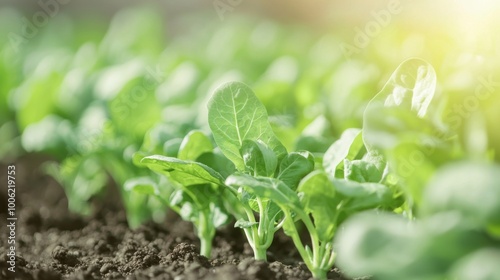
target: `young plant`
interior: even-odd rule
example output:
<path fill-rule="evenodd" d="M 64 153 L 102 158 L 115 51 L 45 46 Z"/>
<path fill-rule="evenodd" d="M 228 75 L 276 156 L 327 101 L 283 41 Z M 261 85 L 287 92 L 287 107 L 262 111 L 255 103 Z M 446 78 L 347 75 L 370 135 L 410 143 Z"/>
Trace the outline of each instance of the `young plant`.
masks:
<path fill-rule="evenodd" d="M 245 215 L 240 216 L 235 226 L 241 227 L 244 231 L 247 238 L 253 250 L 256 259 L 266 260 L 266 252 L 273 240 L 275 232 L 283 226 L 284 218 L 283 212 L 278 205 L 274 198 L 263 194 L 259 191 L 264 185 L 269 184 L 273 185 L 277 184 L 291 192 L 296 188 L 300 180 L 314 168 L 314 160 L 312 156 L 309 152 L 294 152 L 287 155 L 281 162 L 275 173 L 274 177 L 270 175 L 265 175 L 270 170 L 267 169 L 265 152 L 260 150 L 247 151 L 241 153 L 244 158 L 246 168 L 251 172 L 238 172 L 228 177 L 225 182 L 226 186 L 232 189 L 245 211 Z M 247 141 L 244 146 L 251 145 L 254 147 L 259 147 L 258 142 Z M 267 163 L 272 162 L 276 162 L 269 152 Z M 258 213 L 258 221 L 256 218 L 254 212 Z M 265 150 L 265 146 L 261 145 L 260 148 Z"/>
<path fill-rule="evenodd" d="M 441 279 L 497 279 L 499 270 L 497 265 L 500 258 L 500 220 L 498 214 L 500 210 L 500 166 L 474 162 L 462 162 L 449 165 L 439 170 L 428 185 L 424 188 L 420 219 L 411 221 L 391 213 L 377 213 L 369 212 L 354 216 L 345 223 L 344 229 L 335 241 L 338 246 L 339 254 L 338 265 L 351 277 L 371 275 L 381 279 L 422 279 L 426 280 Z"/>
<path fill-rule="evenodd" d="M 397 179 L 405 194 L 411 218 L 412 209 L 420 203 L 423 186 L 425 186 L 438 165 L 445 159 L 453 159 L 457 150 L 456 139 L 448 128 L 444 127 L 437 104 L 438 100 L 435 94 L 437 78 L 433 67 L 428 63 L 420 59 L 410 59 L 405 61 L 396 69 L 380 92 L 368 103 L 363 116 L 363 141 L 367 149 L 372 153 L 385 156 L 391 172 Z"/>
<path fill-rule="evenodd" d="M 333 145 L 331 153 L 338 157 L 338 164 L 328 160 L 331 175 L 321 170 L 310 173 L 314 168 L 314 157 L 308 152 L 297 152 L 286 154 L 280 159 L 276 154 L 281 151 L 273 136 L 265 133 L 270 130 L 260 116 L 259 104 L 246 86 L 234 83 L 223 87 L 215 94 L 209 106 L 209 121 L 215 138 L 222 151 L 234 162 L 239 172 L 229 176 L 224 184 L 234 190 L 247 213 L 246 219 L 240 219 L 238 224 L 242 226 L 257 257 L 262 256 L 272 240 L 274 232 L 281 227 L 291 237 L 308 268 L 316 278 L 325 279 L 335 260 L 335 254 L 333 250 L 333 238 L 338 226 L 348 215 L 365 209 L 381 207 L 392 207 L 394 196 L 392 190 L 379 182 L 383 180 L 385 166 L 380 158 L 366 154 L 359 131 L 353 130 L 341 140 Z M 300 237 L 300 233 L 295 221 L 301 221 L 309 233 L 311 245 L 304 245 Z M 345 179 L 335 179 L 337 166 L 344 161 Z M 250 210 L 258 211 L 259 217 L 258 222 Z M 250 131 L 255 134 L 248 139 Z M 267 138 L 267 143 L 262 140 Z"/>
<path fill-rule="evenodd" d="M 141 160 L 141 165 L 145 166 L 156 172 L 165 176 L 164 182 L 149 180 L 145 178 L 136 182 L 131 182 L 129 189 L 155 196 L 177 213 L 185 220 L 193 223 L 201 244 L 200 253 L 210 258 L 213 239 L 217 228 L 227 223 L 229 218 L 224 206 L 221 187 L 225 178 L 207 165 L 194 161 L 208 158 L 213 160 L 217 157 L 213 152 L 213 146 L 209 138 L 200 131 L 192 131 L 183 139 L 177 154 L 178 158 L 157 155 L 145 157 Z M 225 166 L 234 169 L 226 161 Z"/>
<path fill-rule="evenodd" d="M 273 240 L 274 234 L 282 225 L 283 214 L 278 206 L 267 197 L 258 196 L 248 185 L 230 180 L 227 176 L 233 173 L 266 180 L 280 179 L 292 189 L 296 188 L 300 180 L 314 168 L 314 159 L 310 153 L 289 153 L 274 134 L 268 119 L 267 111 L 247 85 L 239 83 L 229 83 L 219 88 L 214 94 L 208 104 L 208 120 L 213 136 L 218 148 L 212 152 L 213 147 L 208 139 L 193 133 L 181 145 L 177 158 L 156 155 L 143 158 L 141 163 L 154 170 L 167 175 L 170 180 L 179 183 L 179 187 L 184 189 L 189 186 L 210 185 L 217 192 L 210 196 L 197 196 L 198 204 L 209 204 L 222 197 L 224 206 L 237 220 L 235 226 L 243 228 L 256 259 L 267 260 L 267 251 Z M 219 148 L 223 155 L 217 153 Z M 200 231 L 200 239 L 204 236 Z"/>
<path fill-rule="evenodd" d="M 277 177 L 288 184 L 288 188 L 294 189 L 302 177 L 312 171 L 314 167 L 314 161 L 310 153 L 292 153 L 288 154 L 285 148 L 275 135 L 269 122 L 266 109 L 249 87 L 241 83 L 233 82 L 221 86 L 214 94 L 208 104 L 209 122 L 215 141 L 225 156 L 235 164 L 238 173 L 227 178 L 225 183 L 235 195 L 244 211 L 244 215 L 238 215 L 236 225 L 243 229 L 257 260 L 267 260 L 266 252 L 273 240 L 274 234 L 283 224 L 283 213 L 272 198 L 260 195 L 254 188 L 259 188 L 260 181 L 263 185 L 275 181 Z M 251 181 L 255 184 L 246 184 Z"/>
<path fill-rule="evenodd" d="M 338 265 L 351 277 L 370 275 L 382 279 L 495 279 L 499 267 L 485 257 L 498 259 L 498 241 L 500 220 L 497 215 L 500 210 L 498 177 L 499 167 L 480 163 L 462 163 L 438 168 L 445 162 L 455 161 L 460 156 L 462 148 L 456 143 L 453 128 L 439 128 L 442 123 L 432 110 L 436 80 L 434 71 L 428 63 L 417 59 L 411 59 L 401 64 L 384 87 L 368 105 L 364 114 L 363 139 L 369 152 L 385 156 L 388 170 L 405 194 L 406 218 L 389 213 L 365 213 L 351 217 L 345 224 L 342 232 L 336 239 L 339 251 Z"/>
<path fill-rule="evenodd" d="M 269 201 L 278 206 L 283 216 L 278 227 L 282 226 L 286 234 L 290 236 L 306 265 L 316 279 L 326 279 L 326 274 L 332 267 L 335 261 L 335 254 L 333 244 L 333 238 L 340 223 L 344 220 L 346 216 L 359 211 L 375 207 L 381 207 L 391 204 L 393 200 L 392 191 L 382 184 L 372 183 L 360 183 L 352 181 L 333 179 L 320 169 L 311 173 L 301 180 L 296 191 L 292 189 L 285 183 L 279 179 L 241 174 L 233 174 L 226 179 L 226 185 L 236 187 L 242 187 L 248 192 L 263 201 Z M 301 220 L 310 236 L 310 245 L 305 245 L 300 236 L 300 230 L 296 223 Z"/>

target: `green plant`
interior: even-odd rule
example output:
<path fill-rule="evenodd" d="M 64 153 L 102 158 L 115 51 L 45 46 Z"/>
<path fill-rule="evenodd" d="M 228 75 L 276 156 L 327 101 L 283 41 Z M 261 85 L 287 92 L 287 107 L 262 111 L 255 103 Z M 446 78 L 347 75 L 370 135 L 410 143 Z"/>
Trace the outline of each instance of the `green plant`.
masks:
<path fill-rule="evenodd" d="M 266 250 L 271 244 L 275 233 L 283 224 L 279 222 L 282 217 L 282 213 L 275 203 L 268 199 L 255 194 L 252 187 L 239 180 L 233 180 L 236 175 L 227 176 L 233 173 L 268 180 L 275 178 L 280 179 L 295 187 L 303 176 L 313 170 L 314 164 L 312 156 L 308 153 L 292 153 L 288 154 L 285 148 L 275 136 L 269 123 L 266 110 L 251 90 L 246 85 L 239 83 L 229 83 L 219 88 L 214 94 L 208 105 L 208 112 L 209 124 L 216 144 L 222 155 L 215 152 L 211 153 L 211 159 L 205 155 L 214 149 L 208 138 L 199 133 L 193 133 L 187 136 L 193 139 L 184 141 L 176 157 L 149 156 L 142 159 L 141 164 L 160 172 L 164 173 L 167 177 L 183 186 L 210 184 L 214 189 L 225 188 L 219 191 L 223 196 L 226 207 L 236 220 L 235 226 L 243 228 L 249 242 L 254 251 L 255 259 L 267 260 Z M 222 197 L 214 193 L 197 199 L 202 203 L 211 203 L 214 197 Z"/>
<path fill-rule="evenodd" d="M 396 70 L 384 88 L 368 105 L 364 115 L 363 139 L 368 150 L 386 159 L 389 174 L 403 192 L 406 203 L 399 210 L 405 217 L 393 213 L 371 212 L 355 215 L 346 222 L 336 241 L 339 252 L 338 265 L 352 277 L 370 275 L 383 279 L 443 279 L 449 277 L 453 279 L 494 279 L 496 268 L 487 263 L 481 266 L 484 271 L 473 273 L 471 265 L 486 255 L 498 258 L 498 210 L 499 200 L 498 167 L 479 162 L 451 163 L 464 157 L 464 149 L 457 141 L 453 127 L 447 127 L 436 108 L 435 90 L 436 78 L 433 68 L 424 61 L 413 59 L 405 62 Z"/>
<path fill-rule="evenodd" d="M 219 155 L 219 163 L 230 160 L 234 165 L 232 170 L 224 169 L 227 163 L 218 165 L 213 161 L 202 161 L 201 154 L 212 153 L 213 147 L 208 138 L 199 132 L 191 132 L 182 143 L 176 158 L 157 155 L 143 157 L 141 164 L 160 172 L 184 189 L 192 185 L 209 184 L 220 193 L 209 196 L 199 196 L 199 200 L 205 200 L 205 204 L 223 198 L 222 204 L 236 220 L 235 226 L 243 229 L 257 259 L 266 260 L 266 252 L 273 240 L 275 232 L 281 228 L 291 237 L 307 266 L 316 278 L 325 279 L 335 260 L 333 238 L 338 227 L 348 216 L 365 209 L 376 208 L 394 209 L 400 205 L 400 199 L 386 183 L 386 165 L 382 158 L 368 152 L 363 146 L 360 130 L 348 130 L 326 152 L 323 165 L 317 166 L 315 171 L 316 160 L 310 152 L 304 151 L 288 153 L 274 134 L 269 123 L 266 110 L 251 90 L 245 84 L 233 82 L 222 86 L 216 90 L 208 104 L 208 121 L 217 146 L 224 155 Z M 304 245 L 297 222 L 303 223 L 310 236 L 310 245 Z M 199 221 L 194 223 L 199 229 Z"/>
<path fill-rule="evenodd" d="M 206 165 L 197 161 L 206 161 L 215 165 L 220 164 L 229 170 L 235 170 L 233 165 L 215 152 L 211 140 L 200 131 L 191 131 L 182 141 L 176 154 L 178 158 L 158 155 L 144 157 L 138 156 L 142 159 L 137 159 L 138 165 L 145 166 L 158 173 L 164 175 L 154 180 L 148 177 L 138 179 L 125 189 L 144 194 L 153 195 L 177 213 L 185 220 L 193 223 L 201 243 L 200 253 L 210 258 L 213 238 L 215 234 L 216 228 L 227 223 L 229 219 L 223 200 L 224 191 L 222 187 L 224 179 L 222 175 Z"/>
<path fill-rule="evenodd" d="M 416 220 L 409 221 L 400 216 L 386 213 L 364 213 L 347 221 L 337 240 L 339 251 L 338 265 L 352 277 L 370 275 L 385 279 L 459 279 L 496 279 L 499 267 L 492 265 L 500 260 L 500 236 L 498 215 L 500 202 L 499 167 L 496 165 L 480 164 L 472 162 L 462 162 L 447 166 L 437 172 L 424 190 L 420 217 Z M 485 255 L 491 258 L 486 262 Z M 485 261 L 479 265 L 478 260 Z"/>

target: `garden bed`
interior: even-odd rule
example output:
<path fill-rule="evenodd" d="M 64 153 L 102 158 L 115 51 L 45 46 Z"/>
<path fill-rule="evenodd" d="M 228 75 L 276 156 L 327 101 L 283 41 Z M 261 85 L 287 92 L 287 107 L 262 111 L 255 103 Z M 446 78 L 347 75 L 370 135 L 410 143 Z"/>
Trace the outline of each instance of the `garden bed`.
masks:
<path fill-rule="evenodd" d="M 173 213 L 169 213 L 168 223 L 162 224 L 148 223 L 134 230 L 128 228 L 124 211 L 118 197 L 117 188 L 109 188 L 103 200 L 93 202 L 94 215 L 84 218 L 68 212 L 67 201 L 62 188 L 49 176 L 43 174 L 39 167 L 47 158 L 32 154 L 15 161 L 17 172 L 17 206 L 18 226 L 16 239 L 17 245 L 16 279 L 188 279 L 310 279 L 311 275 L 301 260 L 291 241 L 282 234 L 278 234 L 268 253 L 268 263 L 253 260 L 253 253 L 240 230 L 227 226 L 218 231 L 214 243 L 214 248 L 211 260 L 199 255 L 199 243 L 190 223 L 184 222 Z M 0 278 L 10 277 L 14 274 L 7 273 L 6 260 L 0 262 Z M 335 269 L 328 274 L 329 279 L 345 279 Z M 5 205 L 0 213 L 2 221 L 6 219 Z M 1 247 L 6 245 L 5 234 L 1 234 Z M 1 190 L 2 201 L 6 201 L 6 192 Z"/>

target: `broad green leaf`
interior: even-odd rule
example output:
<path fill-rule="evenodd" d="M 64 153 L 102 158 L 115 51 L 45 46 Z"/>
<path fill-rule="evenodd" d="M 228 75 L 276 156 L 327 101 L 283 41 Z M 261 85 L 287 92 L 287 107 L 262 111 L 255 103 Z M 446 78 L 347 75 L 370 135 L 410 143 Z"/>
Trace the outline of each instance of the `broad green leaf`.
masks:
<path fill-rule="evenodd" d="M 181 160 L 190 160 L 194 161 L 201 155 L 204 153 L 211 152 L 214 148 L 209 138 L 202 132 L 197 130 L 193 130 L 185 136 L 181 143 L 177 157 Z"/>
<path fill-rule="evenodd" d="M 351 277 L 371 275 L 378 279 L 409 279 L 413 280 L 424 279 L 446 279 L 445 275 L 456 260 L 465 256 L 487 244 L 483 233 L 467 229 L 462 220 L 460 214 L 451 212 L 436 215 L 430 218 L 411 222 L 399 216 L 382 212 L 367 212 L 351 217 L 343 226 L 343 230 L 339 232 L 335 240 L 338 251 L 337 265 Z"/>
<path fill-rule="evenodd" d="M 383 192 L 386 188 L 384 185 L 376 183 L 363 183 L 349 180 L 332 178 L 331 181 L 338 192 L 347 197 L 367 197 L 377 193 Z"/>
<path fill-rule="evenodd" d="M 258 140 L 257 141 L 249 140 L 243 140 L 243 143 L 240 149 L 240 153 L 245 165 L 247 171 L 248 171 L 256 176 L 264 176 L 271 177 L 274 173 L 276 169 L 278 161 L 276 156 L 273 151 L 268 148 L 264 143 Z"/>
<path fill-rule="evenodd" d="M 228 177 L 224 183 L 235 188 L 244 188 L 246 191 L 259 197 L 268 199 L 280 205 L 296 208 L 296 207 L 300 207 L 299 198 L 295 192 L 282 182 L 276 179 L 264 177 L 254 177 L 244 174 L 235 174 Z"/>
<path fill-rule="evenodd" d="M 259 140 L 266 144 L 277 156 L 280 160 L 286 153 L 286 149 L 276 137 L 268 120 L 268 115 L 265 108 L 249 87 L 242 83 L 236 82 L 232 82 L 224 85 L 217 89 L 208 104 L 208 121 L 216 143 L 223 153 L 234 163 L 238 170 L 244 170 L 244 162 L 239 152 L 244 140 Z"/>
<path fill-rule="evenodd" d="M 280 163 L 280 166 L 277 178 L 283 182 L 292 189 L 296 189 L 300 181 L 308 174 L 314 170 L 314 158 L 312 154 L 308 152 L 292 152 L 285 157 Z"/>
<path fill-rule="evenodd" d="M 106 173 L 98 159 L 95 155 L 87 156 L 74 155 L 74 156 L 66 158 L 60 165 L 52 164 L 47 164 L 45 167 L 45 171 L 52 176 L 64 187 L 66 195 L 68 198 L 68 206 L 70 210 L 82 214 L 87 215 L 91 213 L 91 208 L 89 203 L 90 199 L 100 193 L 106 185 L 108 179 Z"/>
<path fill-rule="evenodd" d="M 205 153 L 199 156 L 196 160 L 198 162 L 206 165 L 217 171 L 219 173 L 225 178 L 236 171 L 234 164 L 221 153 L 219 149 L 215 148 L 213 152 Z"/>
<path fill-rule="evenodd" d="M 303 136 L 299 136 L 295 142 L 295 150 L 305 150 L 309 151 L 313 153 L 325 153 L 331 145 L 331 144 L 335 139 L 331 137 L 317 136 L 313 136 L 301 135 Z"/>
<path fill-rule="evenodd" d="M 206 184 L 190 185 L 185 185 L 181 187 L 188 193 L 197 204 L 200 208 L 204 208 L 208 209 L 209 204 L 220 200 L 219 195 L 220 195 L 219 188 L 215 187 L 213 184 L 209 184 L 205 183 Z"/>
<path fill-rule="evenodd" d="M 309 124 L 305 127 L 300 135 L 295 142 L 295 150 L 305 150 L 309 151 L 313 153 L 325 153 L 330 146 L 333 141 L 334 143 L 333 133 L 331 128 L 332 126 L 329 120 L 324 116 L 326 115 L 321 114 Z"/>
<path fill-rule="evenodd" d="M 421 208 L 422 213 L 426 215 L 430 215 L 441 212 L 450 211 L 457 211 L 462 213 L 464 222 L 485 228 L 488 224 L 495 225 L 500 225 L 500 167 L 497 165 L 490 165 L 471 162 L 463 162 L 444 167 L 438 171 L 425 189 L 422 201 Z"/>
<path fill-rule="evenodd" d="M 145 75 L 127 82 L 125 86 L 119 92 L 109 103 L 109 113 L 114 124 L 119 130 L 138 139 L 142 139 L 148 130 L 161 120 L 161 107 L 158 103 L 155 97 L 154 90 L 143 85 L 149 81 L 147 75 Z"/>
<path fill-rule="evenodd" d="M 380 276 L 379 273 L 392 273 L 391 277 L 381 279 L 407 279 L 398 275 L 401 271 L 401 267 L 405 267 L 408 263 L 413 261 L 413 258 L 407 254 L 415 244 L 411 243 L 411 231 L 414 227 L 413 224 L 409 224 L 402 217 L 387 213 L 378 213 L 368 212 L 353 216 L 345 222 L 335 238 L 335 242 L 338 254 L 336 265 L 345 272 L 348 277 L 355 278 L 370 275 Z"/>
<path fill-rule="evenodd" d="M 223 184 L 223 177 L 211 168 L 203 164 L 190 161 L 184 161 L 174 158 L 157 155 L 145 157 L 141 162 L 151 169 L 169 176 L 179 183 L 185 186 L 209 183 L 213 183 L 219 185 Z"/>
<path fill-rule="evenodd" d="M 45 69 L 41 74 L 32 76 L 24 82 L 17 90 L 12 92 L 11 94 L 15 100 L 16 112 L 16 119 L 21 130 L 23 130 L 30 124 L 41 121 L 46 116 L 57 112 L 57 94 L 60 89 L 61 82 L 63 79 L 64 75 L 55 69 Z"/>
<path fill-rule="evenodd" d="M 348 180 L 336 179 L 330 179 L 336 191 L 340 194 L 351 199 L 347 207 L 351 210 L 358 210 L 371 207 L 383 206 L 388 204 L 393 201 L 392 191 L 389 188 L 382 184 L 374 183 L 361 183 L 353 181 Z"/>
<path fill-rule="evenodd" d="M 401 137 L 405 137 L 405 140 L 412 141 L 416 141 L 415 137 L 420 137 L 432 135 L 432 126 L 428 122 L 423 120 L 427 114 L 429 106 L 434 96 L 436 85 L 436 75 L 434 70 L 431 65 L 424 61 L 419 59 L 409 59 L 401 64 L 395 71 L 384 87 L 369 103 L 366 108 L 364 113 L 363 134 L 364 141 L 368 148 L 388 148 L 392 147 L 399 142 Z"/>
<path fill-rule="evenodd" d="M 178 125 L 175 125 L 167 123 L 161 123 L 156 125 L 152 128 L 148 130 L 144 136 L 144 139 L 140 150 L 148 154 L 164 154 L 164 145 L 167 141 L 180 138 L 181 135 L 185 135 L 184 131 L 181 131 Z M 177 156 L 178 151 L 182 138 L 178 140 L 179 142 L 174 152 L 174 155 L 166 154 L 164 155 L 171 156 Z"/>
<path fill-rule="evenodd" d="M 327 174 L 321 170 L 317 170 L 305 177 L 300 183 L 296 191 L 303 195 L 301 197 L 301 201 L 305 211 L 313 216 L 315 226 L 318 232 L 319 238 L 322 241 L 328 242 L 332 240 L 337 225 L 336 221 L 337 207 L 338 201 L 335 196 L 335 190 Z"/>
<path fill-rule="evenodd" d="M 139 193 L 151 195 L 159 195 L 160 193 L 157 183 L 149 177 L 136 177 L 138 178 L 134 178 L 127 180 L 124 184 L 124 190 L 129 191 L 133 191 Z"/>
<path fill-rule="evenodd" d="M 62 147 L 75 148 L 70 146 L 74 145 L 73 138 L 74 131 L 70 122 L 55 115 L 48 115 L 37 123 L 33 123 L 27 126 L 21 136 L 21 142 L 24 149 L 29 152 L 42 152 L 49 153 L 56 156 L 63 157 L 69 152 Z"/>
<path fill-rule="evenodd" d="M 337 168 L 341 168 L 345 158 L 353 161 L 363 148 L 362 134 L 360 129 L 351 128 L 344 131 L 341 136 L 340 139 L 333 143 L 330 147 L 326 152 L 323 159 L 323 166 L 326 172 L 331 175 L 335 177 Z"/>
<path fill-rule="evenodd" d="M 425 187 L 436 170 L 436 166 L 427 155 L 431 153 L 440 154 L 437 149 L 432 150 L 428 150 L 415 144 L 403 143 L 398 145 L 391 151 L 387 153 L 387 160 L 390 164 L 391 171 L 397 176 L 398 184 L 401 186 L 407 197 L 411 199 L 410 204 L 418 206 L 422 200 L 422 195 Z M 446 158 L 450 158 L 447 155 Z"/>
<path fill-rule="evenodd" d="M 379 170 L 377 166 L 373 163 L 369 161 L 365 160 L 356 160 L 350 161 L 346 159 L 344 162 L 344 175 L 345 179 L 346 179 L 362 183 L 367 182 L 372 182 L 376 183 L 380 181 L 384 170 Z"/>

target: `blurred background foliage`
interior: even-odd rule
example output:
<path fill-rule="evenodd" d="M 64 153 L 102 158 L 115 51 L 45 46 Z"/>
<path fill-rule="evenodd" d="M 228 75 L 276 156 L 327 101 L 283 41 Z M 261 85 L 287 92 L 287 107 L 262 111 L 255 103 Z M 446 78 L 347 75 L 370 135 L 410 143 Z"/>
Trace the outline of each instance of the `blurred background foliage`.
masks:
<path fill-rule="evenodd" d="M 14 156 L 20 150 L 37 151 L 50 150 L 60 158 L 80 151 L 74 138 L 93 140 L 106 119 L 138 144 L 147 130 L 159 122 L 179 121 L 205 127 L 204 114 L 192 113 L 204 111 L 204 98 L 224 80 L 241 80 L 252 86 L 268 109 L 278 130 L 287 146 L 310 145 L 311 136 L 329 143 L 348 127 L 360 127 L 364 105 L 381 87 L 393 69 L 403 60 L 416 56 L 426 59 L 436 68 L 441 92 L 450 112 L 481 85 L 483 80 L 491 81 L 487 90 L 496 91 L 499 83 L 491 76 L 497 73 L 498 37 L 493 28 L 499 21 L 493 16 L 496 7 L 493 1 L 482 1 L 472 4 L 466 1 L 432 4 L 428 1 L 373 1 L 368 4 L 357 1 L 347 4 L 342 1 L 318 1 L 306 4 L 299 1 L 236 1 L 220 2 L 185 1 L 178 3 L 163 1 L 148 1 L 138 6 L 129 1 L 107 1 L 96 8 L 97 2 L 55 1 L 27 2 L 5 1 L 1 13 L 2 45 L 0 117 L 4 142 L 1 157 Z M 493 98 L 481 103 L 481 114 L 488 116 L 481 124 L 491 128 L 490 120 L 495 120 L 498 114 L 494 107 L 498 102 Z M 488 129 L 489 145 L 493 145 L 500 136 L 494 129 Z M 303 130 L 311 123 L 323 128 Z M 15 141 L 15 137 L 26 130 L 28 135 Z M 460 117 L 469 118 L 470 112 L 459 112 Z"/>
<path fill-rule="evenodd" d="M 348 127 L 361 127 L 365 105 L 380 89 L 398 64 L 409 57 L 421 57 L 435 66 L 438 78 L 438 104 L 432 109 L 457 131 L 472 157 L 487 150 L 499 160 L 500 136 L 496 121 L 500 118 L 498 39 L 495 29 L 499 20 L 494 15 L 499 6 L 492 1 L 444 1 L 437 3 L 426 1 L 374 1 L 370 2 L 318 1 L 311 3 L 299 1 L 217 1 L 213 2 L 187 1 L 173 3 L 168 1 L 147 1 L 140 5 L 130 1 L 85 2 L 54 0 L 37 2 L 4 1 L 0 13 L 0 95 L 0 158 L 7 163 L 25 152 L 40 152 L 52 155 L 73 176 L 63 176 L 62 181 L 97 180 L 97 186 L 104 183 L 102 172 L 125 174 L 113 178 L 121 184 L 128 178 L 127 172 L 101 168 L 84 171 L 87 161 L 97 161 L 101 166 L 112 157 L 131 169 L 132 156 L 135 151 L 168 153 L 190 129 L 197 128 L 207 131 L 206 101 L 213 89 L 224 81 L 239 80 L 250 85 L 267 108 L 276 133 L 290 150 L 306 149 L 321 153 Z M 73 170 L 64 163 L 73 158 Z M 479 92 L 488 98 L 474 97 Z"/>
<path fill-rule="evenodd" d="M 43 153 L 53 158 L 42 167 L 65 187 L 71 210 L 85 214 L 91 213 L 90 198 L 100 194 L 111 178 L 119 187 L 136 177 L 153 175 L 134 165 L 134 153 L 175 155 L 183 138 L 192 128 L 208 132 L 206 101 L 215 88 L 223 82 L 237 80 L 248 84 L 267 108 L 275 132 L 289 150 L 308 150 L 315 153 L 324 153 L 346 128 L 362 127 L 363 112 L 369 100 L 377 94 L 399 64 L 411 56 L 423 58 L 436 68 L 438 84 L 436 101 L 431 108 L 437 121 L 456 132 L 456 139 L 464 148 L 465 157 L 474 160 L 482 159 L 486 153 L 489 160 L 500 161 L 500 66 L 499 6 L 494 0 L 470 1 L 339 1 L 248 1 L 143 1 L 140 5 L 133 1 L 26 1 L 4 0 L 0 6 L 0 151 L 0 162 L 8 163 L 26 153 Z M 161 221 L 165 211 L 154 198 L 120 191 L 132 226 L 152 217 Z"/>

